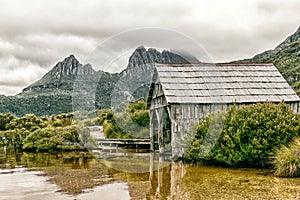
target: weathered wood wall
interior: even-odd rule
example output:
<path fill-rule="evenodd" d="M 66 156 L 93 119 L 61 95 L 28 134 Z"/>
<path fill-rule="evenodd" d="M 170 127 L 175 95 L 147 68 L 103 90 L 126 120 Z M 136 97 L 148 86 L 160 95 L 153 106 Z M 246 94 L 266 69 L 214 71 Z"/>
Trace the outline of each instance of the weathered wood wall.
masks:
<path fill-rule="evenodd" d="M 156 79 L 157 80 L 153 80 L 155 84 L 154 88 L 153 89 L 153 94 L 151 98 L 150 115 L 150 141 L 151 143 L 150 148 L 153 152 L 155 149 L 153 144 L 158 143 L 160 147 L 159 150 L 162 154 L 165 151 L 163 137 L 163 127 L 164 123 L 163 120 L 164 110 L 166 110 L 167 104 L 167 102 L 163 92 L 162 87 L 159 81 Z"/>
<path fill-rule="evenodd" d="M 289 103 L 290 102 L 286 103 L 291 107 L 289 108 L 295 112 L 293 113 L 299 113 L 300 115 L 300 102 L 293 102 Z"/>
<path fill-rule="evenodd" d="M 170 104 L 167 109 L 170 117 L 171 122 L 171 129 L 172 139 L 171 143 L 172 149 L 172 154 L 178 156 L 182 155 L 189 144 L 185 143 L 187 142 L 186 138 L 190 135 L 194 135 L 193 131 L 200 120 L 204 118 L 213 112 L 216 112 L 221 110 L 225 110 L 228 106 L 227 104 L 215 104 L 217 105 L 211 104 Z"/>

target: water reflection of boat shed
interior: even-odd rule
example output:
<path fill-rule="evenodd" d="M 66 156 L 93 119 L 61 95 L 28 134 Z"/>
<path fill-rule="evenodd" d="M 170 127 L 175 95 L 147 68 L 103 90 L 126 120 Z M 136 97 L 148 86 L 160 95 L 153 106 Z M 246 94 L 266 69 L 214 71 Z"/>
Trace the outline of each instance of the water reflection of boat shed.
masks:
<path fill-rule="evenodd" d="M 173 156 L 183 150 L 180 145 L 181 141 L 189 134 L 192 126 L 202 118 L 206 117 L 209 113 L 227 108 L 235 102 L 237 106 L 269 101 L 276 103 L 283 101 L 289 105 L 291 109 L 298 113 L 300 112 L 299 103 L 300 99 L 273 64 L 239 64 L 235 63 L 213 64 L 202 63 L 198 64 L 156 64 L 148 96 L 147 105 L 150 110 L 150 126 L 151 150 L 155 150 L 155 144 L 158 143 L 158 148 L 161 153 L 166 152 L 172 152 Z"/>

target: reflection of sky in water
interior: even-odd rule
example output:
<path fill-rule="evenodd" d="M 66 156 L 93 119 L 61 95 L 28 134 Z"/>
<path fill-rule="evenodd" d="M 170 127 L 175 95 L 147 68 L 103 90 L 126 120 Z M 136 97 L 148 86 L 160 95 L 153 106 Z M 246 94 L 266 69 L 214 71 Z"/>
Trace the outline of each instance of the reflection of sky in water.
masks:
<path fill-rule="evenodd" d="M 6 200 L 10 199 L 17 200 L 71 200 L 75 199 L 80 200 L 94 200 L 98 199 L 109 200 L 125 200 L 130 199 L 128 189 L 127 183 L 116 183 L 110 184 L 95 188 L 91 190 L 86 193 L 80 194 L 76 197 L 61 193 L 55 192 L 60 189 L 55 185 L 47 182 L 48 176 L 43 176 L 43 172 L 35 171 L 27 171 L 23 168 L 18 169 L 8 170 L 0 170 L 0 200 Z"/>

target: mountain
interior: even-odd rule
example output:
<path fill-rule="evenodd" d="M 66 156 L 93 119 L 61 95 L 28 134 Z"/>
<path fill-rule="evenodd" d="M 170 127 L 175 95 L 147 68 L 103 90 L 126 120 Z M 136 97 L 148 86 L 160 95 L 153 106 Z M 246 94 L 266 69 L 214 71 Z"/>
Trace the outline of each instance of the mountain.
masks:
<path fill-rule="evenodd" d="M 288 37 L 280 44 L 276 48 L 272 50 L 268 50 L 257 55 L 252 58 L 243 60 L 237 62 L 266 63 L 266 62 L 273 63 L 277 67 L 284 77 L 288 82 L 290 84 L 297 90 L 298 95 L 300 95 L 300 26 L 297 31 L 293 34 Z"/>
<path fill-rule="evenodd" d="M 57 63 L 52 69 L 39 80 L 38 81 L 23 89 L 23 92 L 29 92 L 33 90 L 37 90 L 53 88 L 59 88 L 67 90 L 72 90 L 73 85 L 72 84 L 76 77 L 81 76 L 87 76 L 95 74 L 96 72 L 90 64 L 83 65 L 76 59 L 74 55 L 70 55 L 70 56 L 66 58 L 62 61 Z"/>
<path fill-rule="evenodd" d="M 129 58 L 127 67 L 121 73 L 111 73 L 100 71 L 95 71 L 90 64 L 83 64 L 78 61 L 74 55 L 71 55 L 59 62 L 47 73 L 39 80 L 23 89 L 22 93 L 10 97 L 0 96 L 0 113 L 10 112 L 18 116 L 21 116 L 28 113 L 32 113 L 38 115 L 48 115 L 71 112 L 75 110 L 89 110 L 109 108 L 115 105 L 114 99 L 135 98 L 145 97 L 148 91 L 149 83 L 151 80 L 155 62 L 166 63 L 181 63 L 200 62 L 195 58 L 188 55 L 175 53 L 170 51 L 165 51 L 160 52 L 152 48 L 147 49 L 140 45 Z"/>

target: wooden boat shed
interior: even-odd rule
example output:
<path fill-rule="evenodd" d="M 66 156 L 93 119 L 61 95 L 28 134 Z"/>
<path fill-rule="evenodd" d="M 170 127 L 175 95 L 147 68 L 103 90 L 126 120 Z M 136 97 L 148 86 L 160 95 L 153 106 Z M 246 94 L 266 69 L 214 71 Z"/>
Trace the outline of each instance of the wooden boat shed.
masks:
<path fill-rule="evenodd" d="M 200 64 L 156 64 L 147 100 L 147 105 L 150 110 L 150 133 L 151 151 L 158 149 L 160 153 L 167 153 L 178 154 L 181 148 L 179 143 L 190 133 L 191 129 L 201 118 L 205 118 L 210 113 L 225 109 L 234 103 L 238 106 L 242 105 L 268 101 L 276 103 L 283 101 L 288 104 L 294 112 L 300 113 L 300 99 L 273 64 L 234 64 L 230 63 L 222 64 L 198 63 Z"/>

